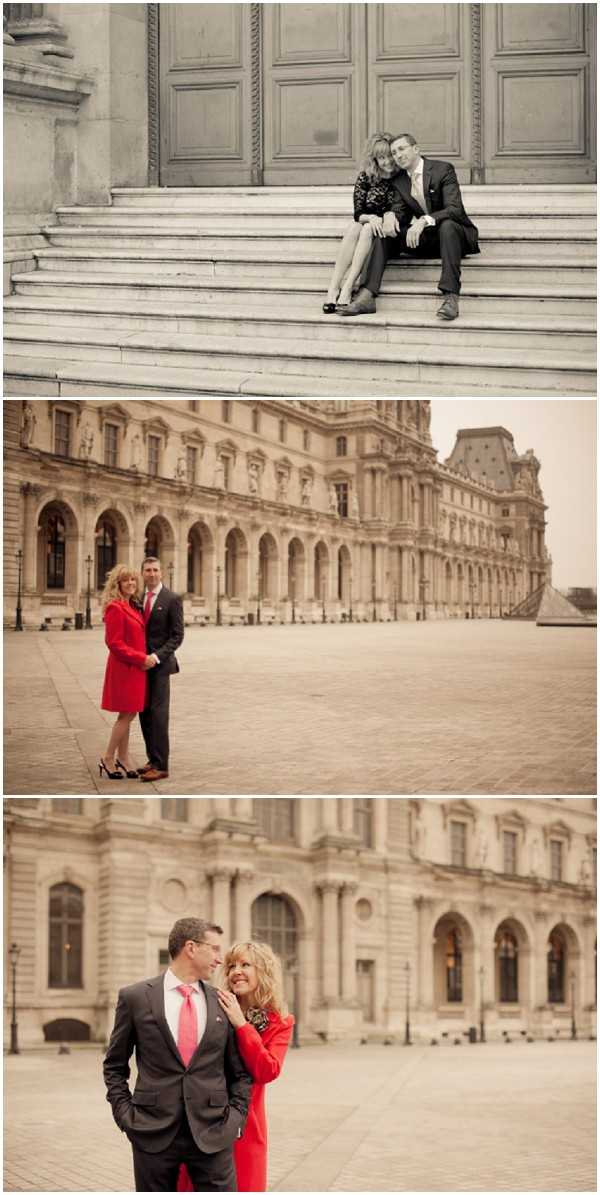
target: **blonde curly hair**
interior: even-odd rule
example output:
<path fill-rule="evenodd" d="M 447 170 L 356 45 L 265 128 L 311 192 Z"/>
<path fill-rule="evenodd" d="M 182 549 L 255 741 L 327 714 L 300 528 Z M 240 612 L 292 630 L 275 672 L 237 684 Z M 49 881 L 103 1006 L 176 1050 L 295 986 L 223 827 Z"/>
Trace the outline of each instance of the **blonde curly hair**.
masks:
<path fill-rule="evenodd" d="M 102 616 L 104 616 L 107 607 L 109 603 L 115 600 L 121 601 L 124 600 L 119 587 L 120 582 L 125 578 L 134 578 L 136 582 L 136 592 L 131 596 L 138 598 L 143 592 L 143 586 L 140 574 L 136 571 L 123 564 L 117 564 L 107 574 L 104 588 L 101 597 Z"/>
<path fill-rule="evenodd" d="M 246 955 L 256 968 L 258 977 L 258 985 L 256 991 L 252 993 L 251 1000 L 254 1007 L 274 1010 L 282 1016 L 287 1016 L 288 1010 L 283 991 L 283 975 L 281 961 L 267 943 L 254 941 L 234 943 L 225 955 L 222 966 L 222 986 L 229 990 L 229 972 L 233 964 Z"/>
<path fill-rule="evenodd" d="M 389 151 L 394 136 L 388 132 L 376 132 L 369 137 L 366 141 L 363 148 L 360 169 L 376 182 L 380 181 L 383 176 L 375 157 L 375 153 L 380 145 L 386 145 Z"/>

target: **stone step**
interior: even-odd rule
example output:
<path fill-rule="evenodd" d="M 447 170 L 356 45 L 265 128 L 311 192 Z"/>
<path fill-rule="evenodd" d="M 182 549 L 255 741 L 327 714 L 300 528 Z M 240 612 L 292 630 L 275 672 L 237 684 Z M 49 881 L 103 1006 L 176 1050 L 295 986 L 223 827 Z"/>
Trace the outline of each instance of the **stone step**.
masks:
<path fill-rule="evenodd" d="M 256 276 L 256 268 L 245 275 L 237 275 L 233 265 L 207 263 L 205 274 L 191 277 L 181 274 L 168 279 L 155 275 L 134 277 L 121 274 L 38 270 L 14 275 L 13 280 L 17 294 L 56 294 L 58 290 L 83 297 L 97 296 L 117 287 L 121 296 L 137 298 L 162 297 L 201 299 L 205 290 L 226 285 L 249 296 L 252 291 L 277 291 L 293 300 L 299 291 L 310 291 L 323 300 L 330 272 L 315 267 L 294 278 L 293 289 L 288 275 L 266 271 L 259 283 Z M 490 280 L 483 271 L 471 272 L 464 271 L 463 295 L 513 296 L 517 298 L 558 299 L 564 304 L 571 298 L 593 301 L 595 292 L 585 271 L 583 280 L 576 276 L 571 282 L 558 281 L 554 271 L 541 271 L 544 280 L 532 279 L 532 271 L 498 271 Z M 386 275 L 386 294 L 415 293 L 428 296 L 435 295 L 440 270 L 425 266 L 406 267 L 391 263 Z"/>
<path fill-rule="evenodd" d="M 353 188 L 351 184 L 319 187 L 307 186 L 200 188 L 112 188 L 113 205 L 135 208 L 154 206 L 222 211 L 226 209 L 252 210 L 292 209 L 296 212 L 308 211 L 351 210 Z M 534 213 L 542 211 L 596 213 L 596 188 L 593 184 L 558 185 L 546 186 L 534 184 L 514 186 L 490 185 L 480 186 L 462 185 L 461 190 L 466 210 L 474 219 L 474 213 L 496 211 L 501 215 L 509 212 Z"/>
<path fill-rule="evenodd" d="M 104 241 L 100 244 L 93 238 L 82 244 L 36 248 L 33 252 L 43 269 L 46 262 L 76 261 L 147 262 L 153 269 L 156 262 L 174 264 L 222 258 L 224 252 L 235 258 L 253 258 L 258 254 L 275 256 L 282 252 L 293 255 L 298 261 L 306 258 L 321 260 L 325 258 L 333 265 L 340 243 L 340 238 L 260 238 L 207 236 L 195 238 L 196 244 L 170 247 L 162 244 L 145 247 L 116 244 L 108 247 Z M 596 240 L 576 242 L 572 240 L 536 241 L 524 242 L 516 240 L 489 239 L 481 242 L 481 257 L 489 264 L 519 260 L 520 264 L 564 266 L 583 265 L 596 268 Z"/>
<path fill-rule="evenodd" d="M 501 375 L 504 386 L 518 386 L 525 377 L 530 386 L 563 396 L 570 393 L 587 394 L 595 393 L 594 355 L 556 350 L 528 352 L 525 364 L 521 348 L 480 349 L 449 344 L 397 345 L 379 343 L 374 354 L 371 345 L 352 342 L 343 346 L 336 341 L 323 341 L 243 336 L 192 335 L 185 333 L 118 332 L 109 330 L 67 328 L 63 326 L 15 325 L 6 330 L 6 354 L 25 356 L 126 364 L 180 368 L 190 370 L 229 370 L 234 366 L 252 373 L 272 371 L 274 366 L 282 373 L 305 373 L 305 386 L 312 377 L 350 378 L 365 385 L 384 378 L 385 382 L 471 384 L 476 375 L 479 385 L 492 387 Z"/>
<path fill-rule="evenodd" d="M 52 324 L 67 328 L 96 328 L 106 330 L 172 332 L 235 336 L 251 333 L 258 337 L 317 340 L 335 340 L 345 345 L 351 342 L 418 345 L 448 343 L 476 348 L 520 347 L 529 350 L 560 349 L 571 352 L 585 351 L 592 362 L 595 349 L 595 319 L 587 317 L 549 317 L 522 319 L 508 316 L 461 315 L 459 322 L 449 323 L 436 319 L 435 311 L 439 301 L 426 314 L 382 313 L 350 319 L 327 315 L 304 308 L 285 309 L 263 306 L 251 311 L 232 303 L 183 305 L 175 312 L 170 304 L 119 303 L 115 300 L 70 302 L 59 298 L 40 299 L 20 297 L 7 300 L 5 307 L 5 332 L 17 325 L 43 326 Z"/>
<path fill-rule="evenodd" d="M 211 370 L 201 374 L 194 370 L 152 367 L 151 378 L 147 366 L 122 365 L 76 361 L 61 361 L 51 358 L 6 355 L 4 359 L 5 395 L 11 396 L 43 394 L 62 397 L 123 396 L 136 397 L 175 395 L 193 395 L 294 398 L 306 396 L 306 375 L 271 371 L 249 374 L 247 370 Z M 445 379 L 440 385 L 430 381 L 426 384 L 370 381 L 366 388 L 350 379 L 319 378 L 311 377 L 310 394 L 314 397 L 457 397 L 523 397 L 545 397 L 548 391 L 529 387 L 522 382 L 516 387 L 507 387 L 496 381 L 488 391 L 479 384 L 462 383 L 455 387 Z"/>

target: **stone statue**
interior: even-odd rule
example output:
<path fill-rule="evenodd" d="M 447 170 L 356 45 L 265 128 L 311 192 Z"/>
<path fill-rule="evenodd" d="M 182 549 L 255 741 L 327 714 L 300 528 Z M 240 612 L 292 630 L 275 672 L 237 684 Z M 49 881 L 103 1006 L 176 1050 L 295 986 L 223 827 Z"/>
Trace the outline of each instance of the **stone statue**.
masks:
<path fill-rule="evenodd" d="M 478 850 L 479 863 L 481 868 L 485 869 L 488 852 L 488 844 L 484 834 L 480 833 L 479 837 Z"/>
<path fill-rule="evenodd" d="M 301 494 L 301 501 L 303 506 L 309 506 L 311 502 L 312 490 L 312 479 L 310 476 L 306 476 L 302 479 Z"/>
<path fill-rule="evenodd" d="M 255 461 L 251 461 L 248 466 L 248 486 L 250 495 L 254 496 L 258 494 L 259 484 L 259 474 L 258 465 Z"/>
<path fill-rule="evenodd" d="M 284 469 L 277 472 L 277 496 L 279 501 L 286 502 L 288 495 L 288 486 L 289 478 L 287 473 Z"/>
<path fill-rule="evenodd" d="M 89 460 L 93 449 L 94 441 L 94 430 L 89 422 L 82 427 L 80 446 L 80 458 L 84 460 Z"/>
<path fill-rule="evenodd" d="M 179 482 L 187 482 L 187 461 L 185 455 L 182 454 L 178 457 L 175 472 L 175 480 Z"/>
<path fill-rule="evenodd" d="M 338 504 L 337 495 L 334 484 L 330 482 L 329 489 L 329 512 L 338 515 Z"/>
<path fill-rule="evenodd" d="M 539 859 L 539 840 L 537 837 L 533 839 L 530 850 L 530 874 L 536 877 L 539 875 L 539 868 L 540 864 Z"/>
<path fill-rule="evenodd" d="M 131 445 L 131 469 L 136 471 L 141 468 L 142 456 L 142 444 L 140 435 L 137 432 L 133 437 Z"/>
<path fill-rule="evenodd" d="M 351 517 L 356 520 L 360 520 L 360 512 L 358 496 L 354 489 L 351 496 Z"/>
<path fill-rule="evenodd" d="M 35 428 L 36 420 L 31 403 L 26 402 L 23 407 L 22 414 L 22 418 L 20 430 L 20 443 L 22 448 L 28 448 L 32 442 Z"/>
<path fill-rule="evenodd" d="M 214 480 L 214 488 L 219 489 L 224 489 L 225 477 L 225 473 L 223 460 L 221 456 L 218 456 L 215 463 Z"/>
<path fill-rule="evenodd" d="M 579 878 L 579 883 L 585 886 L 590 886 L 591 870 L 588 859 L 584 857 L 581 863 Z"/>

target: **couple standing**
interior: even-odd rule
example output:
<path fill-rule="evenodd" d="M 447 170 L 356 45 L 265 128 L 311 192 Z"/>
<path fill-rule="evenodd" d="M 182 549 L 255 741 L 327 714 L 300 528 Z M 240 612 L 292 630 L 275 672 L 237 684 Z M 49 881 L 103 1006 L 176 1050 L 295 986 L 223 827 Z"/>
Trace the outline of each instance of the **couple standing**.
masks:
<path fill-rule="evenodd" d="M 401 256 L 442 259 L 442 270 L 438 288 L 445 295 L 436 315 L 448 321 L 458 317 L 462 257 L 479 252 L 478 231 L 466 213 L 454 167 L 450 163 L 422 157 L 415 137 L 411 134 L 375 133 L 366 143 L 362 168 L 354 188 L 354 220 L 344 235 L 323 309 L 324 313 L 351 316 L 374 313 L 382 278 L 388 259 Z M 362 285 L 353 299 L 353 289 L 360 281 Z"/>
<path fill-rule="evenodd" d="M 134 984 L 119 991 L 114 1026 L 104 1059 L 104 1078 L 114 1119 L 132 1145 L 136 1191 L 266 1191 L 267 1137 L 263 1086 L 279 1076 L 295 1020 L 285 1012 L 281 964 L 268 945 L 256 942 L 237 943 L 229 949 L 223 962 L 223 986 L 217 989 L 208 982 L 221 964 L 221 927 L 199 918 L 182 918 L 175 923 L 167 941 L 171 963 L 164 975 Z M 129 1090 L 130 1059 L 135 1049 L 138 1075 L 133 1093 Z"/>
<path fill-rule="evenodd" d="M 121 779 L 123 773 L 128 778 L 151 782 L 168 778 L 170 677 L 179 667 L 175 654 L 184 637 L 184 623 L 181 599 L 163 585 L 160 560 L 150 555 L 143 560 L 141 576 L 119 563 L 108 573 L 102 597 L 102 608 L 105 625 L 105 640 L 109 651 L 104 680 L 101 708 L 118 713 L 104 756 L 99 761 L 100 776 L 104 770 L 109 779 Z M 147 753 L 147 763 L 138 770 L 132 766 L 129 754 L 130 725 L 138 712 Z"/>

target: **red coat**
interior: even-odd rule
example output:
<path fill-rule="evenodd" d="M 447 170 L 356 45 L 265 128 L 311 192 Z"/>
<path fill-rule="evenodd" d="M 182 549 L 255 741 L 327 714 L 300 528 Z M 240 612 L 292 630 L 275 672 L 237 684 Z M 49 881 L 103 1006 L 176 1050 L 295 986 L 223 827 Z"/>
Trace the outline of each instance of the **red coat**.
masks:
<path fill-rule="evenodd" d="M 277 1078 L 280 1073 L 290 1040 L 294 1021 L 293 1015 L 283 1018 L 276 1012 L 269 1010 L 269 1023 L 262 1035 L 249 1022 L 236 1030 L 236 1041 L 244 1064 L 253 1079 L 252 1091 L 247 1120 L 242 1137 L 234 1142 L 234 1153 L 238 1190 L 242 1192 L 267 1191 L 267 1128 L 265 1112 L 265 1084 Z"/>
<path fill-rule="evenodd" d="M 145 626 L 142 614 L 128 602 L 115 600 L 109 603 L 105 612 L 105 641 L 109 651 L 104 680 L 101 708 L 116 712 L 141 712 L 144 708 L 146 699 L 147 677 L 143 665 L 147 656 Z"/>

